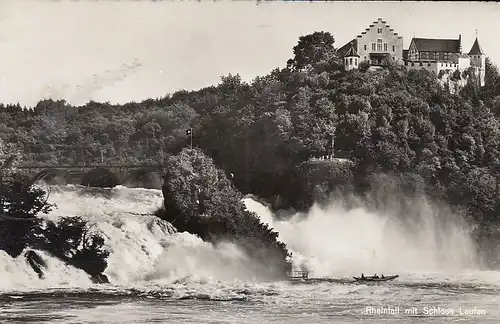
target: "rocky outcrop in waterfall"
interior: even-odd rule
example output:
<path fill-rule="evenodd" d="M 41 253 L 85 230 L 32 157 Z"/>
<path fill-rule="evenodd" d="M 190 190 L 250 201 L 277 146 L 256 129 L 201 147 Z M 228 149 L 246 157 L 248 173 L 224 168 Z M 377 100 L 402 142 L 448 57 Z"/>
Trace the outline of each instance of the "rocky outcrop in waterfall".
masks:
<path fill-rule="evenodd" d="M 243 195 L 235 189 L 232 183 L 221 169 L 217 168 L 210 157 L 206 156 L 199 150 L 184 149 L 179 155 L 170 157 L 168 161 L 167 173 L 164 185 L 162 189 L 164 198 L 164 208 L 156 213 L 160 217 L 170 222 L 180 231 L 186 231 L 199 236 L 205 241 L 216 243 L 223 241 L 230 241 L 242 247 L 248 256 L 256 262 L 266 265 L 269 276 L 275 278 L 283 277 L 290 268 L 288 260 L 289 254 L 285 244 L 277 240 L 278 233 L 261 222 L 257 215 L 248 211 L 242 201 Z"/>

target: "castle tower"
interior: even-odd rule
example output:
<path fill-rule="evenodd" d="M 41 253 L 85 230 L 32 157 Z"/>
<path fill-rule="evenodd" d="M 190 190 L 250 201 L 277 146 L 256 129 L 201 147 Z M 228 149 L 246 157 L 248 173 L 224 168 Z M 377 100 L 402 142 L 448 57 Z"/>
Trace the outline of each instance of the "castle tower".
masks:
<path fill-rule="evenodd" d="M 480 86 L 484 86 L 485 74 L 485 61 L 486 57 L 478 41 L 477 35 L 474 43 L 469 53 L 468 54 L 470 58 L 471 62 L 471 66 L 475 67 L 477 71 L 479 80 Z"/>
<path fill-rule="evenodd" d="M 353 44 L 351 42 L 351 46 L 349 50 L 344 56 L 344 67 L 346 71 L 352 70 L 353 69 L 357 69 L 359 64 L 359 60 L 360 56 L 359 56 L 354 48 Z"/>

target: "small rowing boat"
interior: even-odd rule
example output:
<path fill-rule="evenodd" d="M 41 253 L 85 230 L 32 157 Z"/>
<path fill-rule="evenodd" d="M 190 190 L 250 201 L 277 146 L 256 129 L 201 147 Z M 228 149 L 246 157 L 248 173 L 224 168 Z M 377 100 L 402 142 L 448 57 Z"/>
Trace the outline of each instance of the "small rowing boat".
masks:
<path fill-rule="evenodd" d="M 308 272 L 306 271 L 292 271 L 288 272 L 288 279 L 291 280 L 307 280 L 308 278 Z"/>
<path fill-rule="evenodd" d="M 387 276 L 381 275 L 383 276 L 369 276 L 353 277 L 356 281 L 361 282 L 380 282 L 393 280 L 399 277 L 399 275 L 395 275 Z"/>

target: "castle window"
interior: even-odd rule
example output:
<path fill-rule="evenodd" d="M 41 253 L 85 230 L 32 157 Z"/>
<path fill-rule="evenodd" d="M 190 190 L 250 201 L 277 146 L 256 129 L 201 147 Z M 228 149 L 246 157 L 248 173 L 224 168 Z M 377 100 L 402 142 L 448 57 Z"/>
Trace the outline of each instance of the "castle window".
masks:
<path fill-rule="evenodd" d="M 423 66 L 423 64 L 424 63 L 420 62 L 420 66 Z"/>
<path fill-rule="evenodd" d="M 445 53 L 444 56 L 444 60 L 449 60 L 449 53 Z"/>
<path fill-rule="evenodd" d="M 358 60 L 359 59 L 355 58 L 355 63 L 353 64 L 358 65 Z"/>
<path fill-rule="evenodd" d="M 414 62 L 411 62 L 411 66 L 414 66 Z"/>
<path fill-rule="evenodd" d="M 366 60 L 366 56 L 364 56 L 364 60 Z"/>
<path fill-rule="evenodd" d="M 372 51 L 376 51 L 376 44 L 374 43 L 372 43 Z"/>
<path fill-rule="evenodd" d="M 393 45 L 392 47 L 392 51 L 395 52 L 395 46 Z"/>
<path fill-rule="evenodd" d="M 378 27 L 380 28 L 377 28 L 377 32 L 378 34 L 382 34 L 382 28 Z"/>
<path fill-rule="evenodd" d="M 367 45 L 365 43 L 364 48 L 365 52 L 367 49 Z"/>
<path fill-rule="evenodd" d="M 382 39 L 377 39 L 377 51 L 382 52 Z"/>
<path fill-rule="evenodd" d="M 345 65 L 348 65 L 348 58 L 345 58 Z"/>
<path fill-rule="evenodd" d="M 384 43 L 384 51 L 387 52 L 388 50 L 388 44 L 386 43 Z"/>
<path fill-rule="evenodd" d="M 431 63 L 428 63 L 429 68 L 431 65 Z"/>
<path fill-rule="evenodd" d="M 350 65 L 354 64 L 353 63 L 353 61 L 352 57 L 348 60 L 350 61 Z"/>

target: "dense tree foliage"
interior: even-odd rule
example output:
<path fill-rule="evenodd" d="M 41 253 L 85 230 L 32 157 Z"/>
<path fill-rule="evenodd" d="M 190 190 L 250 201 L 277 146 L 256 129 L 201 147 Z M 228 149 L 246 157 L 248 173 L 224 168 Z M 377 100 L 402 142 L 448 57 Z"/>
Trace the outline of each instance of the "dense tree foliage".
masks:
<path fill-rule="evenodd" d="M 500 76 L 498 68 L 489 58 L 487 58 L 485 68 L 485 84 L 481 92 L 482 98 L 491 109 L 494 114 L 500 117 Z"/>
<path fill-rule="evenodd" d="M 40 226 L 41 220 L 37 217 L 39 213 L 46 213 L 50 211 L 53 206 L 48 203 L 45 199 L 46 193 L 40 188 L 32 187 L 31 179 L 24 174 L 11 172 L 0 172 L 0 206 L 3 210 L 3 214 L 0 218 L 0 248 L 13 257 L 17 257 L 34 239 L 33 230 Z"/>
<path fill-rule="evenodd" d="M 48 221 L 43 228 L 36 228 L 35 234 L 37 238 L 34 245 L 38 248 L 49 252 L 54 256 L 62 260 L 68 264 L 81 269 L 91 275 L 93 280 L 98 282 L 107 281 L 101 273 L 107 268 L 107 258 L 110 252 L 103 248 L 104 242 L 104 238 L 98 234 L 92 231 L 87 222 L 79 217 L 63 217 L 56 222 Z"/>
<path fill-rule="evenodd" d="M 171 156 L 167 162 L 165 181 L 163 188 L 163 193 L 165 201 L 165 208 L 157 213 L 160 217 L 170 222 L 180 231 L 188 231 L 198 235 L 204 240 L 214 243 L 229 241 L 237 244 L 254 260 L 264 265 L 271 275 L 279 277 L 289 270 L 290 266 L 287 261 L 288 253 L 285 245 L 277 240 L 278 234 L 260 221 L 257 215 L 247 210 L 241 200 L 242 196 L 234 187 L 223 171 L 215 166 L 212 160 L 197 149 L 184 149 L 179 155 Z"/>
<path fill-rule="evenodd" d="M 343 71 L 334 44 L 334 36 L 325 32 L 317 32 L 300 38 L 286 67 L 246 83 L 237 75 L 222 76 L 220 84 L 195 91 L 180 91 L 162 98 L 121 105 L 91 102 L 82 107 L 73 107 L 63 101 L 43 100 L 32 110 L 23 110 L 18 106 L 1 106 L 0 135 L 6 142 L 22 146 L 28 163 L 78 164 L 93 163 L 122 163 L 147 164 L 161 162 L 169 155 L 177 155 L 190 141 L 184 130 L 193 128 L 193 146 L 200 148 L 225 172 L 234 174 L 233 184 L 241 192 L 252 193 L 272 201 L 276 207 L 305 209 L 316 199 L 342 187 L 360 193 L 370 188 L 370 176 L 380 173 L 402 176 L 429 194 L 467 212 L 484 229 L 499 226 L 500 191 L 500 79 L 498 70 L 488 58 L 486 65 L 486 86 L 479 88 L 471 70 L 451 74 L 451 79 L 466 78 L 471 82 L 454 95 L 438 82 L 436 76 L 423 70 L 406 71 L 404 67 L 387 60 L 383 69 L 376 70 L 363 66 L 361 70 Z M 309 158 L 333 154 L 351 159 L 355 166 L 349 173 L 340 168 L 304 169 Z M 199 213 L 197 205 L 188 199 L 172 197 L 186 220 L 190 213 Z M 319 180 L 318 171 L 354 181 L 349 185 L 344 181 L 310 182 L 310 175 Z M 218 231 L 205 230 L 190 223 L 207 240 Z M 178 183 L 182 190 L 192 190 L 184 183 Z M 189 161 L 184 151 L 177 159 Z"/>
<path fill-rule="evenodd" d="M 300 37 L 297 45 L 293 47 L 294 58 L 289 60 L 287 63 L 289 68 L 295 70 L 299 70 L 309 66 L 316 66 L 322 64 L 329 64 L 336 63 L 340 68 L 341 63 L 334 47 L 335 39 L 329 32 L 314 32 L 314 33 Z"/>

